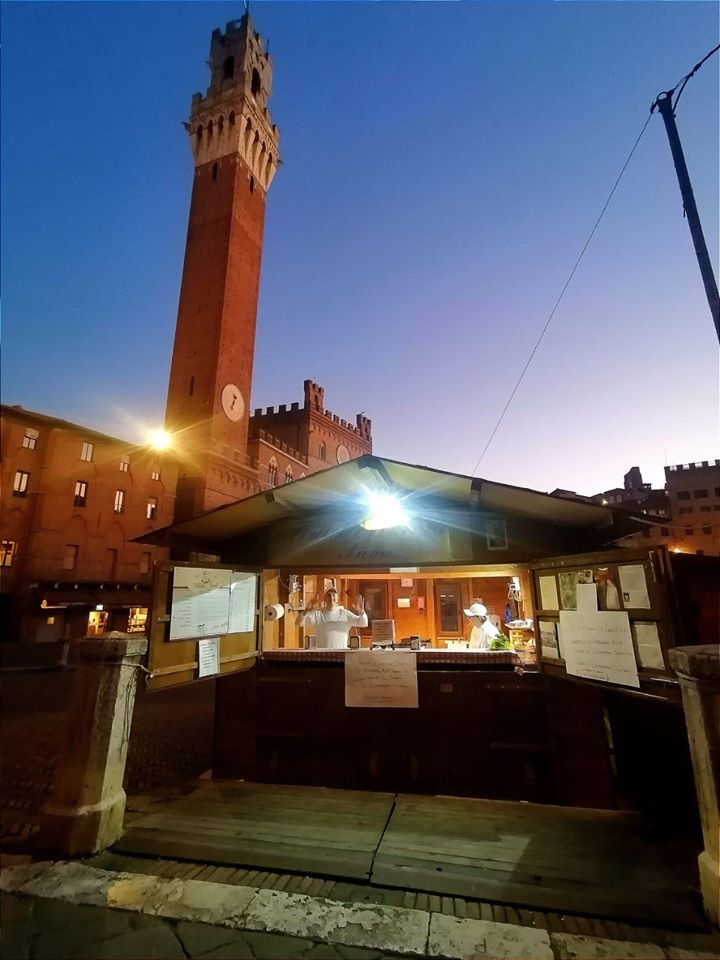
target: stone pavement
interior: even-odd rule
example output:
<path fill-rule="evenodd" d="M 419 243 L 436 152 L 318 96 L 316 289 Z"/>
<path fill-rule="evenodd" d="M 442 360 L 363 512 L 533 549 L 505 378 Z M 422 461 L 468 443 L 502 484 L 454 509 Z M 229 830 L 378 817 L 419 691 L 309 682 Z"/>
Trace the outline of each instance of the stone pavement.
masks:
<path fill-rule="evenodd" d="M 676 940 L 665 932 L 663 944 L 625 941 L 544 930 L 491 921 L 455 917 L 430 911 L 365 903 L 351 903 L 254 887 L 102 870 L 82 862 L 64 861 L 17 864 L 2 872 L 3 926 L 0 942 L 3 960 L 57 958 L 159 958 L 205 957 L 348 958 L 412 957 L 475 960 L 482 958 L 512 958 L 526 960 L 716 960 L 720 950 L 720 938 L 710 934 L 682 935 Z"/>

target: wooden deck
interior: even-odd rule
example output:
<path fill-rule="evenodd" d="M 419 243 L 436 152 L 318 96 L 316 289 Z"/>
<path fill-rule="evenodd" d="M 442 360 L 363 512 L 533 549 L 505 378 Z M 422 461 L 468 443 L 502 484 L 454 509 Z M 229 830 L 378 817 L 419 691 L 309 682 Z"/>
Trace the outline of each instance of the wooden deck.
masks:
<path fill-rule="evenodd" d="M 646 837 L 641 819 L 634 814 L 533 804 L 446 797 L 435 797 L 224 781 L 204 781 L 188 795 L 153 804 L 149 812 L 136 817 L 114 849 L 125 853 L 237 865 L 360 880 L 384 886 L 491 901 L 530 908 L 621 920 L 694 926 L 701 922 L 687 885 L 664 859 L 663 850 Z"/>

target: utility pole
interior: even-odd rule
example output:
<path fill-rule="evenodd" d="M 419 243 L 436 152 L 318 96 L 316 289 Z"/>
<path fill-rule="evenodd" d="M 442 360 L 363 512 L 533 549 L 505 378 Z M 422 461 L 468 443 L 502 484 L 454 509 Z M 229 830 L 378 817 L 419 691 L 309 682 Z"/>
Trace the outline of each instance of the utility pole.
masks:
<path fill-rule="evenodd" d="M 688 171 L 676 125 L 672 97 L 673 90 L 659 94 L 653 106 L 657 106 L 663 119 L 671 149 L 685 211 L 717 336 L 720 341 L 720 297 L 703 233 Z"/>

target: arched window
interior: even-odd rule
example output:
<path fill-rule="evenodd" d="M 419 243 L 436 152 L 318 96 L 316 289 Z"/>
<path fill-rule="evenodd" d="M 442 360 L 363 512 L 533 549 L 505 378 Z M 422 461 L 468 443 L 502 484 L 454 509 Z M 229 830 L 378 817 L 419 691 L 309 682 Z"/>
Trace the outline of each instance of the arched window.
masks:
<path fill-rule="evenodd" d="M 208 139 L 211 139 L 213 135 L 214 127 L 212 119 L 208 124 L 207 130 L 208 134 Z"/>
<path fill-rule="evenodd" d="M 235 62 L 233 56 L 228 56 L 225 60 L 223 64 L 223 79 L 233 79 L 234 73 Z"/>
<path fill-rule="evenodd" d="M 261 90 L 261 80 L 260 75 L 257 69 L 253 68 L 251 80 L 251 93 L 255 98 Z"/>
<path fill-rule="evenodd" d="M 268 463 L 268 480 L 270 485 L 274 487 L 277 483 L 278 477 L 278 467 L 277 462 L 273 456 Z"/>
<path fill-rule="evenodd" d="M 255 181 L 253 176 L 251 176 L 250 179 L 249 188 L 251 193 L 254 192 Z"/>
<path fill-rule="evenodd" d="M 215 180 L 217 179 L 218 171 L 218 166 L 217 162 L 213 164 L 212 173 L 212 179 Z"/>
<path fill-rule="evenodd" d="M 320 444 L 319 452 L 319 456 L 321 460 L 325 461 L 326 459 L 326 452 L 327 454 L 325 442 Z"/>
<path fill-rule="evenodd" d="M 222 134 L 224 127 L 224 117 L 221 115 L 218 120 L 218 134 Z"/>
<path fill-rule="evenodd" d="M 203 130 L 202 126 L 199 126 L 196 131 L 196 138 L 198 145 L 199 145 L 202 140 L 203 136 Z"/>
<path fill-rule="evenodd" d="M 235 112 L 231 111 L 229 115 L 229 122 L 230 126 L 234 126 L 235 122 Z"/>
<path fill-rule="evenodd" d="M 293 471 L 292 467 L 288 465 L 285 471 L 285 483 L 289 483 L 293 481 L 294 477 Z"/>

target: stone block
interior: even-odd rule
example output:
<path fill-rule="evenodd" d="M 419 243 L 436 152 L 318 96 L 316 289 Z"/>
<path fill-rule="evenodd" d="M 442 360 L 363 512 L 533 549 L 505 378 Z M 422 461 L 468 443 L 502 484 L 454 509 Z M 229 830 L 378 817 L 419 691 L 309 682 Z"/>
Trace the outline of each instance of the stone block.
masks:
<path fill-rule="evenodd" d="M 235 945 L 242 939 L 242 934 L 238 930 L 195 922 L 183 921 L 178 922 L 175 933 L 189 956 L 194 956 L 208 953 L 219 947 L 230 944 Z M 247 955 L 252 956 L 249 950 Z"/>
<path fill-rule="evenodd" d="M 246 927 L 251 930 L 268 930 L 321 941 L 424 956 L 429 924 L 429 914 L 415 910 L 371 904 L 344 904 L 329 900 L 271 890 L 260 890 L 250 905 L 244 920 Z"/>
<path fill-rule="evenodd" d="M 566 933 L 551 933 L 550 938 L 556 960 L 664 960 L 665 954 L 662 948 L 654 944 L 606 939 Z"/>
<path fill-rule="evenodd" d="M 479 960 L 483 958 L 527 958 L 531 960 L 552 960 L 553 954 L 547 932 L 528 927 L 483 920 L 463 919 L 440 913 L 433 913 L 431 917 L 427 952 L 428 956 L 454 958 L 458 960 Z"/>
<path fill-rule="evenodd" d="M 257 892 L 256 888 L 192 880 L 183 881 L 167 881 L 167 889 L 164 897 L 158 899 L 152 910 L 158 916 L 232 926 L 242 926 L 244 915 Z"/>

